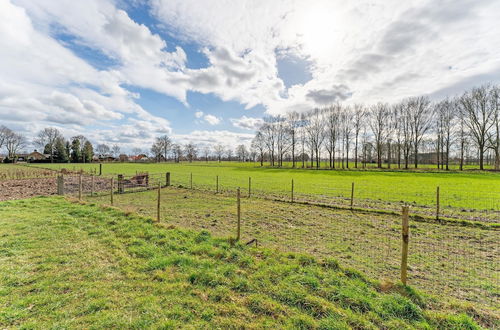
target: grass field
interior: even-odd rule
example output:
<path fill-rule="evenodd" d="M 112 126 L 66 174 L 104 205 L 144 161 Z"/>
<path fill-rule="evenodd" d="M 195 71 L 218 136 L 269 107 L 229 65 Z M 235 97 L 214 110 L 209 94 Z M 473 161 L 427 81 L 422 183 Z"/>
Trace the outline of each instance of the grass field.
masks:
<path fill-rule="evenodd" d="M 343 265 L 357 268 L 372 277 L 383 281 L 398 282 L 401 253 L 401 217 L 395 215 L 354 212 L 308 205 L 295 204 L 243 197 L 241 201 L 242 217 L 242 239 L 245 243 L 256 237 L 260 245 L 281 250 L 312 254 L 320 258 L 334 257 Z M 471 302 L 476 308 L 500 317 L 497 312 L 500 307 L 498 299 L 500 293 L 498 229 L 428 223 L 411 220 L 410 263 L 409 282 L 417 288 L 446 300 L 450 298 Z M 164 223 L 195 230 L 207 230 L 215 236 L 236 236 L 236 204 L 234 196 L 219 195 L 186 189 L 162 188 L 161 218 Z M 156 217 L 157 203 L 157 191 L 114 195 L 114 205 L 130 212 L 135 212 L 150 217 Z M 110 196 L 86 197 L 88 201 L 105 205 L 110 203 Z"/>
<path fill-rule="evenodd" d="M 183 327 L 200 328 L 321 328 L 325 329 L 370 328 L 400 329 L 405 328 L 439 328 L 474 329 L 478 327 L 464 311 L 471 313 L 472 309 L 455 306 L 418 294 L 410 288 L 382 284 L 368 279 L 356 271 L 340 267 L 333 258 L 322 261 L 304 254 L 285 254 L 271 250 L 232 246 L 224 239 L 214 239 L 208 233 L 174 229 L 170 226 L 154 224 L 150 220 L 109 208 L 71 203 L 61 198 L 34 198 L 36 199 L 0 202 L 0 327 L 41 328 L 137 328 L 153 327 L 166 329 Z M 485 322 L 477 315 L 479 322 Z"/>
<path fill-rule="evenodd" d="M 356 186 L 355 198 L 393 202 L 405 202 L 420 205 L 436 205 L 436 187 L 440 185 L 440 199 L 443 207 L 464 208 L 474 210 L 500 210 L 500 173 L 472 171 L 468 172 L 441 172 L 429 171 L 415 172 L 368 170 L 320 170 L 261 168 L 252 163 L 215 163 L 196 162 L 179 164 L 169 163 L 103 163 L 103 174 L 121 174 L 130 175 L 139 172 L 160 173 L 171 172 L 173 184 L 188 185 L 192 172 L 194 184 L 215 187 L 215 175 L 219 176 L 220 187 L 247 187 L 249 177 L 251 177 L 253 191 L 280 194 L 289 194 L 292 178 L 294 182 L 294 187 L 296 195 L 305 194 L 348 197 L 351 192 L 351 185 L 354 181 Z M 93 170 L 98 169 L 98 164 L 39 164 L 32 165 L 57 169 L 63 168 Z"/>
<path fill-rule="evenodd" d="M 30 167 L 22 166 L 11 164 L 0 164 L 0 180 L 27 179 L 33 178 L 52 177 L 56 174 L 52 171 L 41 168 L 35 167 Z"/>

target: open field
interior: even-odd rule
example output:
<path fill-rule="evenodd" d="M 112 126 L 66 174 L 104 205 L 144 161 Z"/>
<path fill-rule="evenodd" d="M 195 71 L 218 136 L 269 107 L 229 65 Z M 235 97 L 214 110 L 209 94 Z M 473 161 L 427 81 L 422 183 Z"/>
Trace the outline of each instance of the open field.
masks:
<path fill-rule="evenodd" d="M 0 202 L 0 326 L 30 328 L 176 328 L 183 327 L 206 328 L 339 328 L 447 328 L 474 329 L 478 327 L 465 312 L 473 315 L 474 311 L 468 307 L 453 305 L 420 295 L 410 288 L 371 281 L 356 271 L 341 267 L 331 258 L 322 261 L 303 254 L 285 254 L 271 250 L 230 245 L 226 239 L 214 239 L 206 231 L 196 232 L 178 229 L 114 209 L 71 203 L 61 198 L 37 198 L 29 200 Z M 492 327 L 496 324 L 475 314 L 476 319 L 485 326 Z"/>
<path fill-rule="evenodd" d="M 325 203 L 334 198 L 336 203 L 348 203 L 351 194 L 352 182 L 356 183 L 354 196 L 358 207 L 367 208 L 399 210 L 401 203 L 409 203 L 423 215 L 431 216 L 435 214 L 436 190 L 440 186 L 440 202 L 441 210 L 447 216 L 460 219 L 500 221 L 500 173 L 475 171 L 467 172 L 441 172 L 425 171 L 419 172 L 366 170 L 319 170 L 265 168 L 255 167 L 253 163 L 208 163 L 198 162 L 177 164 L 171 163 L 115 163 L 103 164 L 103 174 L 120 174 L 131 175 L 137 172 L 162 173 L 171 172 L 173 184 L 186 186 L 190 185 L 190 176 L 193 175 L 193 185 L 215 191 L 216 177 L 218 175 L 220 190 L 237 188 L 247 189 L 250 176 L 253 192 L 283 198 L 290 195 L 291 180 L 294 179 L 294 193 L 297 199 L 309 202 L 311 198 Z M 38 165 L 56 169 L 65 168 L 90 171 L 98 170 L 99 164 L 42 164 Z M 483 212 L 479 216 L 476 212 Z"/>
<path fill-rule="evenodd" d="M 320 258 L 337 258 L 340 264 L 356 268 L 381 281 L 395 282 L 399 281 L 399 272 L 401 253 L 401 217 L 394 215 L 354 212 L 309 205 L 295 204 L 243 197 L 241 206 L 242 212 L 242 240 L 246 242 L 255 239 L 263 246 L 282 250 L 312 254 Z M 409 283 L 423 291 L 447 299 L 465 301 L 487 314 L 493 314 L 498 318 L 500 287 L 500 252 L 498 242 L 498 231 L 493 227 L 479 227 L 455 225 L 444 225 L 411 220 L 410 227 Z M 236 206 L 235 197 L 186 189 L 171 188 L 161 190 L 161 219 L 163 223 L 196 230 L 207 230 L 217 236 L 234 236 L 236 232 Z M 114 194 L 114 205 L 128 211 L 156 218 L 157 191 Z M 110 196 L 86 197 L 91 203 L 109 204 Z"/>
<path fill-rule="evenodd" d="M 54 171 L 43 169 L 44 168 L 22 166 L 10 164 L 0 164 L 0 181 L 7 180 L 13 180 L 26 179 L 39 178 L 54 177 L 55 175 Z"/>

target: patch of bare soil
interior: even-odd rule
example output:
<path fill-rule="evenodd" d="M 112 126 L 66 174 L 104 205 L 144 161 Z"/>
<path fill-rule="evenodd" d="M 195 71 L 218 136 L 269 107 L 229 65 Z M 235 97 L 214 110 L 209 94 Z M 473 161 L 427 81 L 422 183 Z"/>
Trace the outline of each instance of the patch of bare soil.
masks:
<path fill-rule="evenodd" d="M 0 181 L 0 201 L 5 200 L 11 200 L 28 198 L 38 196 L 55 195 L 57 192 L 56 178 L 52 177 L 53 178 L 43 178 L 4 180 Z"/>

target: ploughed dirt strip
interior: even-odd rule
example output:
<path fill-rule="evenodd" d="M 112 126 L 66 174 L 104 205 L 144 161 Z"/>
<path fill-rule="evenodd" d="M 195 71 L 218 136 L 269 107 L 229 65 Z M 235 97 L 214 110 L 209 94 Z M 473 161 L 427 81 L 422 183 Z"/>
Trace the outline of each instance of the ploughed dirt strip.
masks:
<path fill-rule="evenodd" d="M 5 200 L 11 200 L 28 198 L 38 196 L 55 195 L 57 191 L 56 177 L 50 178 L 42 178 L 24 179 L 2 180 L 0 182 L 0 201 Z"/>

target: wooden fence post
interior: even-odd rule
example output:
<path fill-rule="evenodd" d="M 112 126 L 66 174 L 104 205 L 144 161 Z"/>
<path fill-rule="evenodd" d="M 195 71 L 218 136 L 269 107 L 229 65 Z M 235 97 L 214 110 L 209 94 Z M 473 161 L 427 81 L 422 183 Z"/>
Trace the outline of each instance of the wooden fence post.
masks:
<path fill-rule="evenodd" d="M 170 172 L 167 172 L 166 175 L 166 186 L 169 187 L 170 185 Z"/>
<path fill-rule="evenodd" d="M 291 201 L 293 204 L 294 200 L 294 181 L 292 178 L 291 183 Z"/>
<path fill-rule="evenodd" d="M 436 220 L 439 221 L 440 207 L 440 188 L 441 187 L 437 186 L 436 193 Z"/>
<path fill-rule="evenodd" d="M 61 175 L 58 175 L 57 180 L 57 191 L 58 195 L 64 195 L 64 177 L 61 173 Z"/>
<path fill-rule="evenodd" d="M 248 198 L 252 197 L 251 196 L 251 177 L 249 177 L 248 180 Z"/>
<path fill-rule="evenodd" d="M 103 175 L 102 174 L 102 163 L 100 163 L 99 166 L 99 176 Z"/>
<path fill-rule="evenodd" d="M 95 186 L 95 177 L 93 174 L 91 177 L 91 196 L 95 195 L 94 194 Z"/>
<path fill-rule="evenodd" d="M 119 194 L 123 194 L 124 193 L 123 180 L 123 174 L 119 174 L 118 177 L 118 192 Z"/>
<path fill-rule="evenodd" d="M 401 280 L 404 285 L 408 284 L 407 283 L 407 264 L 408 256 L 409 234 L 409 206 L 403 206 L 402 211 L 402 248 L 401 271 Z"/>
<path fill-rule="evenodd" d="M 217 174 L 216 179 L 216 193 L 219 193 L 219 177 Z"/>
<path fill-rule="evenodd" d="M 79 176 L 78 193 L 78 199 L 81 200 L 82 196 L 82 175 L 80 172 Z"/>
<path fill-rule="evenodd" d="M 110 180 L 110 200 L 112 206 L 114 201 L 113 198 L 114 178 L 112 177 Z"/>
<path fill-rule="evenodd" d="M 350 207 L 351 211 L 353 209 L 354 197 L 354 184 L 355 186 L 354 182 L 352 182 L 351 193 Z"/>
<path fill-rule="evenodd" d="M 161 196 L 161 184 L 159 181 L 158 185 L 157 202 L 157 222 L 160 222 L 160 214 Z"/>
<path fill-rule="evenodd" d="M 191 172 L 190 175 L 190 189 L 193 189 L 193 176 Z"/>
<path fill-rule="evenodd" d="M 237 191 L 237 234 L 236 241 L 239 241 L 240 239 L 240 232 L 241 216 L 240 197 L 240 189 L 238 186 Z"/>

